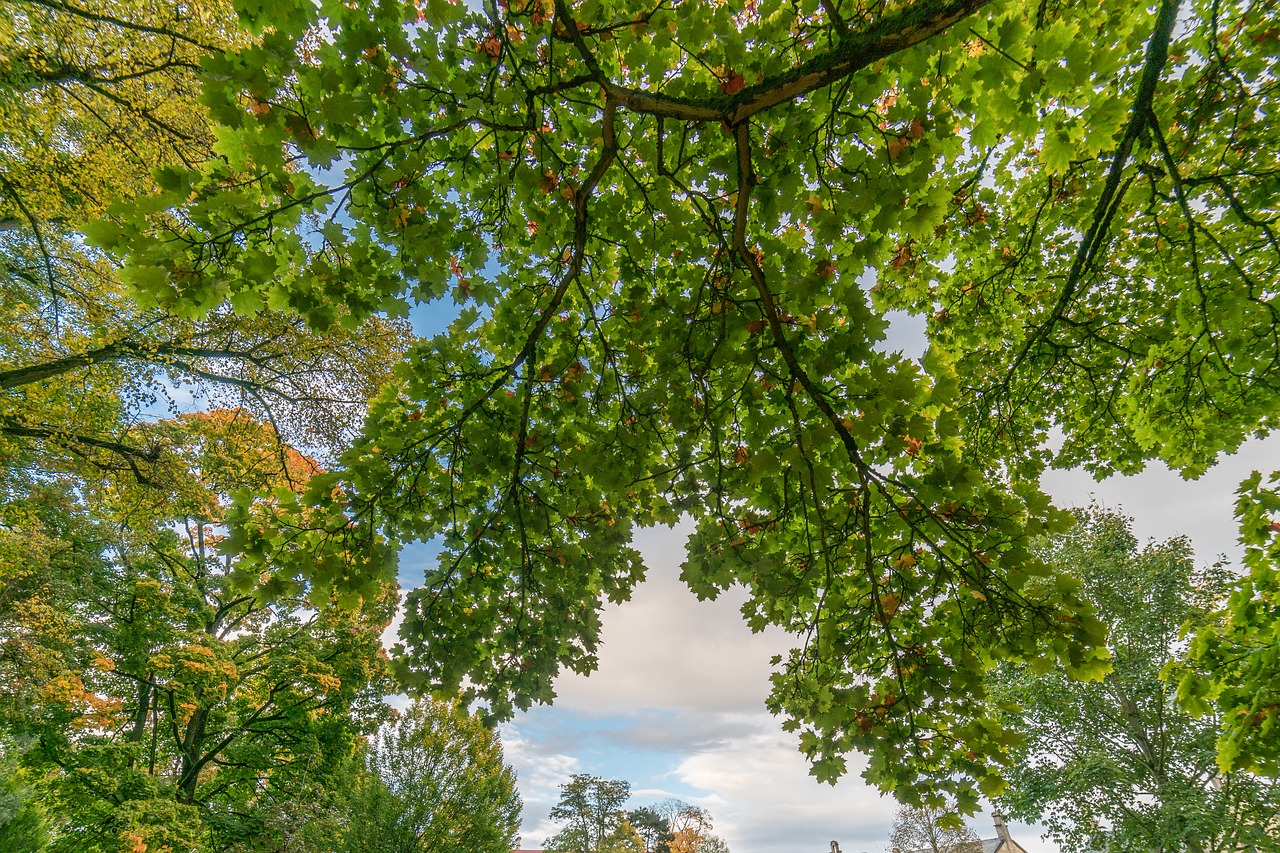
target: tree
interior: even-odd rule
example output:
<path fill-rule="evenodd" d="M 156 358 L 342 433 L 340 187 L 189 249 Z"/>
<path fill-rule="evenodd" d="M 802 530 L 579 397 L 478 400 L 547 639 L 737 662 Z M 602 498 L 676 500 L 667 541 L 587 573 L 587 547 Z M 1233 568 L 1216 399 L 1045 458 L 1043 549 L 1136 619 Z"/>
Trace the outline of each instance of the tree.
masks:
<path fill-rule="evenodd" d="M 620 780 L 609 780 L 586 774 L 574 774 L 569 782 L 562 784 L 560 800 L 550 813 L 551 819 L 565 824 L 564 828 L 545 843 L 546 850 L 561 853 L 606 853 L 638 843 L 640 851 L 644 849 L 644 841 L 629 822 L 623 807 L 630 796 L 630 784 Z"/>
<path fill-rule="evenodd" d="M 700 839 L 697 849 L 697 853 L 730 853 L 727 843 L 721 838 L 715 835 L 706 835 Z"/>
<path fill-rule="evenodd" d="M 350 816 L 344 849 L 354 852 L 375 849 L 401 853 L 423 853 L 444 849 L 480 853 L 512 850 L 519 829 L 521 805 L 513 769 L 505 764 L 497 732 L 475 715 L 468 714 L 455 702 L 419 701 L 372 738 L 367 753 L 368 772 L 359 780 L 352 805 L 346 810 Z"/>
<path fill-rule="evenodd" d="M 34 853 L 43 849 L 47 843 L 49 835 L 45 811 L 38 800 L 38 790 L 16 760 L 16 744 L 5 738 L 0 740 L 0 853 Z"/>
<path fill-rule="evenodd" d="M 1217 745 L 1219 770 L 1247 769 L 1274 777 L 1280 774 L 1280 750 L 1276 743 L 1276 725 L 1280 717 L 1280 622 L 1269 605 L 1280 593 L 1280 487 L 1280 473 L 1273 473 L 1264 485 L 1262 475 L 1255 471 L 1240 487 L 1236 506 L 1244 549 L 1244 576 L 1234 583 L 1226 602 L 1219 602 L 1212 619 L 1204 620 L 1195 630 L 1185 666 L 1170 665 L 1166 673 L 1179 679 L 1178 699 L 1195 714 L 1217 719 L 1223 731 Z"/>
<path fill-rule="evenodd" d="M 890 853 L 982 853 L 982 844 L 977 834 L 954 815 L 928 807 L 914 807 L 903 805 L 897 810 L 890 837 Z"/>
<path fill-rule="evenodd" d="M 1026 737 L 1026 746 L 1009 770 L 1010 789 L 1003 799 L 1013 815 L 1044 823 L 1065 851 L 1221 851 L 1273 849 L 1276 820 L 1280 818 L 1280 786 L 1246 772 L 1223 772 L 1217 765 L 1215 742 L 1222 723 L 1211 713 L 1195 720 L 1176 702 L 1176 686 L 1162 678 L 1162 668 L 1176 664 L 1185 649 L 1182 630 L 1210 624 L 1232 577 L 1223 565 L 1196 570 L 1188 541 L 1180 538 L 1138 547 L 1126 518 L 1095 508 L 1081 515 L 1073 531 L 1046 544 L 1044 557 L 1076 574 L 1107 625 L 1112 668 L 1102 681 L 1072 682 L 1058 673 L 1028 668 L 998 670 L 995 694 L 1018 709 L 1009 715 L 1006 724 Z"/>
<path fill-rule="evenodd" d="M 667 820 L 656 807 L 645 806 L 627 812 L 627 820 L 641 838 L 644 845 L 645 853 L 667 853 L 669 844 L 672 839 L 672 834 Z"/>
<path fill-rule="evenodd" d="M 137 422 L 142 411 L 186 393 L 212 398 L 213 405 L 244 407 L 274 424 L 291 442 L 331 453 L 358 428 L 366 402 L 409 339 L 404 325 L 378 318 L 318 336 L 297 318 L 266 310 L 255 317 L 237 316 L 225 304 L 195 323 L 129 300 L 114 265 L 86 246 L 78 229 L 94 217 L 111 216 L 111 206 L 154 191 L 165 167 L 203 162 L 214 155 L 215 135 L 199 102 L 197 70 L 203 60 L 229 46 L 249 43 L 228 3 L 212 0 L 182 6 L 165 0 L 135 0 L 98 11 L 73 3 L 18 0 L 0 26 L 0 124 L 8 144 L 0 155 L 0 361 L 0 451 L 14 472 L 120 467 L 146 480 L 159 449 L 145 443 Z"/>
<path fill-rule="evenodd" d="M 15 677 L 1 689 L 10 730 L 34 743 L 22 756 L 47 794 L 55 851 L 118 851 L 135 845 L 186 850 L 198 843 L 224 849 L 250 837 L 267 843 L 280 810 L 298 804 L 345 766 L 363 734 L 381 722 L 388 673 L 379 638 L 395 610 L 395 590 L 385 584 L 358 609 L 341 609 L 316 587 L 295 584 L 266 605 L 234 580 L 235 562 L 215 553 L 228 492 L 242 487 L 260 493 L 301 488 L 318 467 L 294 450 L 282 459 L 273 429 L 237 411 L 215 411 L 153 425 L 167 451 L 156 463 L 173 489 L 163 493 L 126 475 L 56 501 L 4 505 L 10 514 L 25 506 L 26 524 L 0 530 L 0 547 L 32 555 L 35 578 L 50 579 L 62 565 L 76 570 L 67 582 L 20 583 L 12 606 L 0 612 L 5 636 L 19 639 L 6 663 Z"/>
<path fill-rule="evenodd" d="M 630 795 L 630 783 L 579 774 L 563 785 L 560 803 L 551 812 L 551 818 L 568 822 L 567 826 L 546 843 L 547 849 L 564 853 L 724 853 L 728 848 L 722 840 L 711 833 L 712 817 L 705 809 L 673 799 L 627 811 L 621 809 Z"/>
<path fill-rule="evenodd" d="M 656 809 L 665 817 L 667 829 L 666 853 L 713 853 L 727 847 L 721 839 L 711 833 L 713 822 L 710 813 L 705 809 L 673 799 L 669 799 L 659 804 Z"/>
<path fill-rule="evenodd" d="M 975 809 L 979 792 L 997 793 L 1011 747 L 983 679 L 995 661 L 1050 661 L 1086 678 L 1103 672 L 1102 627 L 1070 578 L 1052 573 L 1030 546 L 1068 523 L 1037 488 L 1047 464 L 1131 471 L 1156 458 L 1191 476 L 1274 423 L 1278 393 L 1274 215 L 1277 150 L 1268 123 L 1277 40 L 1270 2 L 1163 0 L 1157 5 L 926 0 L 893 5 L 829 0 L 731 3 L 511 0 L 477 10 L 440 1 L 374 5 L 300 1 L 240 6 L 261 40 L 208 61 L 204 100 L 228 141 L 226 159 L 166 174 L 163 191 L 130 217 L 92 229 L 97 244 L 127 257 L 128 278 L 143 297 L 195 316 L 215 298 L 287 306 L 324 327 L 340 305 L 357 317 L 450 297 L 461 307 L 449 332 L 416 349 L 373 405 L 362 437 L 295 507 L 241 508 L 233 519 L 245 566 L 292 575 L 335 547 L 354 561 L 336 574 L 355 579 L 381 569 L 382 542 L 443 537 L 442 563 L 408 599 L 399 674 L 410 685 L 478 695 L 498 714 L 551 698 L 556 671 L 593 669 L 603 601 L 624 601 L 645 570 L 629 539 L 634 526 L 697 518 L 683 577 L 702 597 L 744 584 L 748 624 L 789 629 L 798 646 L 779 663 L 768 708 L 786 717 L 820 779 L 838 778 L 850 751 L 870 753 L 867 779 L 910 800 Z M 891 309 L 926 319 L 930 349 L 918 362 L 882 345 Z M 1270 733 L 1280 703 L 1222 719 Z M 1248 589 L 1231 612 L 1248 613 L 1268 590 Z"/>

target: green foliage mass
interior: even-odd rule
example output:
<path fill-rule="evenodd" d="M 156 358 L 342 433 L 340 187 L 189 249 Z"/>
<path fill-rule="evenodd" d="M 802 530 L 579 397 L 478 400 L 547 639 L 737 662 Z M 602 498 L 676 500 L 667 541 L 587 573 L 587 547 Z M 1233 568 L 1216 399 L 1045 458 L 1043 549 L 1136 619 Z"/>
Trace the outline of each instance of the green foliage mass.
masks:
<path fill-rule="evenodd" d="M 252 41 L 237 25 L 233 8 L 220 0 L 188 4 L 154 0 L 124 0 L 98 11 L 75 3 L 7 2 L 0 18 L 0 128 L 6 143 L 0 151 L 0 458 L 6 463 L 5 489 L 22 489 L 21 481 L 41 473 L 120 469 L 147 479 L 159 449 L 138 426 L 144 410 L 176 409 L 173 400 L 188 394 L 216 405 L 244 407 L 271 421 L 289 441 L 331 454 L 357 430 L 367 400 L 408 341 L 406 326 L 380 317 L 317 337 L 300 318 L 271 311 L 247 318 L 223 304 L 196 321 L 137 304 L 127 293 L 115 264 L 85 244 L 81 228 L 98 217 L 113 221 L 115 207 L 157 190 L 156 171 L 202 163 L 211 158 L 215 135 L 199 102 L 199 63 L 227 47 Z"/>
<path fill-rule="evenodd" d="M 463 853 L 506 853 L 516 845 L 522 806 L 513 769 L 505 764 L 497 732 L 478 716 L 466 713 L 455 701 L 418 701 L 371 739 L 367 752 L 367 767 L 343 811 L 348 815 L 343 850 L 357 853 L 373 849 L 390 853 L 429 853 L 443 849 Z"/>
<path fill-rule="evenodd" d="M 574 774 L 568 782 L 562 784 L 560 799 L 548 816 L 564 826 L 544 844 L 548 853 L 728 853 L 727 843 L 711 833 L 712 817 L 706 810 L 674 799 L 668 799 L 654 805 L 628 810 L 624 807 L 631 795 L 631 786 L 627 781 L 606 779 L 588 774 Z"/>
<path fill-rule="evenodd" d="M 137 849 L 228 849 L 253 839 L 269 848 L 285 817 L 322 795 L 387 711 L 380 699 L 390 686 L 380 639 L 395 606 L 394 589 L 352 613 L 332 606 L 318 612 L 299 598 L 280 597 L 268 604 L 231 588 L 228 562 L 214 552 L 227 489 L 303 483 L 315 464 L 296 454 L 282 458 L 276 433 L 240 412 L 212 412 L 154 425 L 168 451 L 157 463 L 171 489 L 163 493 L 126 475 L 89 484 L 49 481 L 26 499 L 6 502 L 0 534 L 0 673 L 0 723 L 24 748 L 19 758 L 49 815 L 52 851 L 120 853 Z"/>
<path fill-rule="evenodd" d="M 1002 726 L 984 676 L 1000 660 L 1096 679 L 1107 669 L 1102 626 L 1075 580 L 1050 568 L 1030 544 L 1067 526 L 1037 487 L 1048 463 L 1130 472 L 1158 458 L 1192 476 L 1273 423 L 1277 405 L 1276 156 L 1268 121 L 1278 48 L 1274 2 L 1163 0 L 1157 5 L 1051 0 L 1034 6 L 997 0 L 672 2 L 509 0 L 489 4 L 295 1 L 237 6 L 260 39 L 201 60 L 216 160 L 157 172 L 160 193 L 89 232 L 96 244 L 127 258 L 123 276 L 145 303 L 199 318 L 220 304 L 297 311 L 317 328 L 444 299 L 459 306 L 450 331 L 414 347 L 370 409 L 361 438 L 299 498 L 241 503 L 229 518 L 243 582 L 285 594 L 303 585 L 354 602 L 385 572 L 396 542 L 441 537 L 441 563 L 408 598 L 398 673 L 408 685 L 482 699 L 498 716 L 552 697 L 556 672 L 594 669 L 603 602 L 625 600 L 645 570 L 629 539 L 637 526 L 696 518 L 683 578 L 700 597 L 743 584 L 750 627 L 781 626 L 798 639 L 777 665 L 768 708 L 785 717 L 821 780 L 839 778 L 852 751 L 868 754 L 867 779 L 916 803 L 955 798 L 963 812 L 1003 789 L 1003 768 L 1020 739 Z M 918 362 L 884 344 L 890 308 L 927 317 L 930 349 Z M 1262 623 L 1246 617 L 1240 643 Z M 1278 704 L 1254 712 L 1274 722 Z"/>
<path fill-rule="evenodd" d="M 1214 619 L 1191 626 L 1192 641 L 1186 665 L 1172 663 L 1165 674 L 1178 679 L 1178 695 L 1183 704 L 1199 715 L 1216 713 L 1224 716 L 1224 734 L 1218 741 L 1218 765 L 1223 772 L 1242 767 L 1272 777 L 1280 775 L 1280 729 L 1280 537 L 1280 472 L 1265 480 L 1255 471 L 1238 489 L 1236 506 L 1244 549 L 1245 576 L 1233 587 L 1227 600 L 1219 603 Z"/>
<path fill-rule="evenodd" d="M 1043 823 L 1066 851 L 1191 851 L 1276 850 L 1275 823 L 1280 816 L 1280 789 L 1275 782 L 1219 762 L 1215 745 L 1222 720 L 1208 709 L 1196 719 L 1176 702 L 1176 685 L 1162 678 L 1161 668 L 1175 664 L 1184 651 L 1183 628 L 1208 630 L 1230 584 L 1232 575 L 1221 565 L 1197 571 L 1185 538 L 1139 547 L 1122 516 L 1096 509 L 1084 514 L 1072 532 L 1047 544 L 1045 557 L 1077 574 L 1108 627 L 1112 669 L 1101 682 L 1072 682 L 1058 673 L 1036 673 L 1024 668 L 1001 667 L 993 677 L 995 694 L 1016 709 L 1006 722 L 1028 740 L 1009 772 L 1010 788 L 1003 801 L 1015 816 Z"/>
<path fill-rule="evenodd" d="M 631 795 L 631 786 L 627 781 L 606 779 L 588 774 L 574 774 L 569 781 L 561 785 L 560 800 L 550 813 L 550 818 L 564 825 L 562 829 L 544 843 L 546 849 L 555 853 L 639 853 L 646 848 L 636 828 L 632 826 L 624 807 Z"/>

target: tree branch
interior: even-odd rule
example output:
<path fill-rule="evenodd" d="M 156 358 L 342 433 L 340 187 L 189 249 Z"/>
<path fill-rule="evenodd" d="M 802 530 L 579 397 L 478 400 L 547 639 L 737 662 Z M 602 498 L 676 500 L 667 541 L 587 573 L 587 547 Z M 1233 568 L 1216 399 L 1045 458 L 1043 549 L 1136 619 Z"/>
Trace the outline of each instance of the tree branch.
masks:
<path fill-rule="evenodd" d="M 1082 238 L 1058 299 L 1046 320 L 1040 324 L 1014 360 L 1008 375 L 1013 374 L 1035 346 L 1046 337 L 1063 317 L 1074 299 L 1086 274 L 1093 269 L 1109 234 L 1111 223 L 1122 201 L 1127 184 L 1122 185 L 1122 177 L 1135 143 L 1154 118 L 1154 95 L 1168 58 L 1168 51 L 1177 17 L 1179 0 L 1161 0 L 1153 33 L 1148 43 L 1146 56 L 1130 120 L 1112 161 L 1102 192 L 1095 206 L 1090 225 Z"/>
<path fill-rule="evenodd" d="M 219 50 L 218 46 L 203 43 L 186 35 L 161 27 L 157 27 L 125 20 L 117 17 L 92 11 L 70 3 L 58 2 L 58 0 L 25 0 L 32 5 L 99 23 L 103 23 L 133 31 L 175 39 L 206 51 L 213 52 Z"/>

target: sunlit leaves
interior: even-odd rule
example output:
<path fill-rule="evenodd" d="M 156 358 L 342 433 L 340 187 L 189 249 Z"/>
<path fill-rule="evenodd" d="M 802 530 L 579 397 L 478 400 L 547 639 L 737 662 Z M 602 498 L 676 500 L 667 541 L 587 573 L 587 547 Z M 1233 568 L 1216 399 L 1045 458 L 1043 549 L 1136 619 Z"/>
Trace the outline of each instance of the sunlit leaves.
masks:
<path fill-rule="evenodd" d="M 644 570 L 628 541 L 635 526 L 697 516 L 684 577 L 700 596 L 744 584 L 751 627 L 784 626 L 798 646 L 779 666 L 769 707 L 788 718 L 821 779 L 838 778 L 851 750 L 871 753 L 869 779 L 934 806 L 948 795 L 966 809 L 1002 788 L 1001 766 L 1018 739 L 1001 728 L 982 679 L 1002 659 L 1093 677 L 1104 669 L 1101 629 L 1076 585 L 1041 562 L 1028 543 L 1066 523 L 1036 488 L 1053 425 L 1066 434 L 1057 461 L 1130 471 L 1156 455 L 1192 473 L 1271 421 L 1269 279 L 1273 251 L 1265 221 L 1217 222 L 1228 201 L 1209 164 L 1225 142 L 1241 167 L 1244 216 L 1269 216 L 1271 198 L 1258 182 L 1275 147 L 1245 147 L 1230 115 L 1266 93 L 1261 69 L 1217 100 L 1231 64 L 1207 44 L 1194 62 L 1170 47 L 1174 6 L 921 2 L 893 8 L 806 3 L 509 3 L 488 9 L 291 3 L 284 28 L 256 47 L 211 61 L 203 98 L 220 124 L 218 160 L 183 178 L 195 199 L 165 199 L 134 217 L 118 239 L 144 298 L 198 312 L 220 301 L 294 309 L 317 326 L 449 297 L 462 313 L 447 333 L 417 347 L 371 407 L 363 435 L 307 493 L 243 500 L 231 518 L 244 576 L 268 596 L 304 586 L 356 597 L 384 571 L 395 542 L 440 537 L 442 560 L 409 599 L 399 673 L 413 688 L 468 692 L 499 714 L 552 697 L 555 672 L 594 668 L 601 606 L 626 598 Z M 887 352 L 885 311 L 895 307 L 931 317 L 929 354 L 921 361 Z M 1179 180 L 1160 140 L 1185 146 L 1195 184 Z M 1183 41 L 1217 25 L 1197 7 Z M 1172 120 L 1194 106 L 1204 114 L 1194 133 Z M 300 40 L 284 36 L 305 16 L 311 32 Z M 1252 11 L 1228 9 L 1248 27 Z"/>

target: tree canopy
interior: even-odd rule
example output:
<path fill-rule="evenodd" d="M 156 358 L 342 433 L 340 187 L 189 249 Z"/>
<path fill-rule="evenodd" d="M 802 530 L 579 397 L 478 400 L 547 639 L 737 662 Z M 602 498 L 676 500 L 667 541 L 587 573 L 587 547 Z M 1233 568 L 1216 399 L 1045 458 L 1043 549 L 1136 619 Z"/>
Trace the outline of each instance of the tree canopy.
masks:
<path fill-rule="evenodd" d="M 428 853 L 446 849 L 469 853 L 493 853 L 512 850 L 517 841 L 522 803 L 516 788 L 516 776 L 505 762 L 497 732 L 453 703 L 435 700 L 415 703 L 372 738 L 367 753 L 368 772 L 356 787 L 343 849 L 353 853 L 373 849 L 397 853 Z"/>
<path fill-rule="evenodd" d="M 1221 722 L 1213 712 L 1196 719 L 1176 702 L 1177 685 L 1162 678 L 1162 668 L 1179 665 L 1184 627 L 1209 625 L 1229 586 L 1230 572 L 1222 564 L 1197 571 L 1185 538 L 1139 547 L 1124 517 L 1097 509 L 1083 514 L 1073 531 L 1046 544 L 1047 558 L 1074 571 L 1108 627 L 1112 669 L 1101 682 L 1072 682 L 1058 674 L 1003 667 L 994 673 L 995 693 L 1016 709 L 1006 723 L 1028 739 L 1009 771 L 1010 789 L 1003 801 L 1015 816 L 1043 823 L 1065 851 L 1177 850 L 1198 853 L 1269 848 L 1280 811 L 1280 790 L 1274 781 L 1245 772 L 1220 769 L 1215 745 Z"/>
<path fill-rule="evenodd" d="M 561 785 L 560 800 L 550 813 L 551 819 L 564 824 L 563 828 L 544 843 L 547 849 L 564 853 L 626 853 L 644 851 L 645 845 L 636 828 L 632 826 L 624 807 L 631 794 L 631 786 L 627 781 L 606 779 L 588 774 L 574 774 L 569 781 Z"/>
<path fill-rule="evenodd" d="M 152 426 L 165 436 L 168 494 L 126 475 L 74 491 L 64 484 L 45 485 L 24 502 L 5 503 L 0 532 L 0 675 L 0 717 L 6 731 L 26 746 L 20 755 L 45 796 L 54 829 L 51 849 L 110 853 L 136 847 L 224 849 L 256 837 L 266 844 L 279 817 L 343 770 L 363 738 L 385 718 L 389 671 L 380 640 L 397 600 L 392 587 L 354 612 L 332 607 L 318 611 L 300 597 L 278 596 L 269 603 L 231 587 L 228 561 L 216 554 L 223 508 L 231 489 L 301 488 L 317 466 L 296 452 L 282 461 L 275 431 L 241 412 L 214 411 Z"/>
<path fill-rule="evenodd" d="M 869 753 L 868 779 L 913 801 L 957 797 L 962 811 L 999 789 L 1012 741 L 986 693 L 984 674 L 999 660 L 1027 661 L 1088 678 L 1104 671 L 1103 627 L 1073 579 L 1048 567 L 1030 543 L 1067 525 L 1037 486 L 1047 464 L 1130 472 L 1157 458 L 1191 476 L 1273 424 L 1277 406 L 1276 157 L 1270 121 L 1280 43 L 1273 1 L 1163 0 L 1154 5 L 975 0 L 728 2 L 587 0 L 379 3 L 242 1 L 236 9 L 258 38 L 200 61 L 217 159 L 158 170 L 159 195 L 87 232 L 98 245 L 127 257 L 123 276 L 145 303 L 198 319 L 228 301 L 240 311 L 291 309 L 320 329 L 421 303 L 454 302 L 458 313 L 448 332 L 416 346 L 372 405 L 359 440 L 298 499 L 241 503 L 230 517 L 243 580 L 359 595 L 401 541 L 442 538 L 441 564 L 408 599 L 398 671 L 406 684 L 481 698 L 496 715 L 552 698 L 555 673 L 595 667 L 602 603 L 626 599 L 645 570 L 629 539 L 636 526 L 697 518 L 683 577 L 703 597 L 744 584 L 748 625 L 785 627 L 798 643 L 778 664 L 768 707 L 786 718 L 821 779 L 835 780 L 852 750 Z M 916 360 L 884 343 L 893 309 L 927 321 L 929 350 Z M 1224 723 L 1263 737 L 1247 761 L 1275 751 L 1280 704 L 1261 704 Z M 1232 608 L 1246 643 L 1264 622 L 1250 606 L 1276 585 L 1267 575 Z"/>
<path fill-rule="evenodd" d="M 121 469 L 148 480 L 161 447 L 144 434 L 145 411 L 178 410 L 174 400 L 190 394 L 215 405 L 242 407 L 271 422 L 288 442 L 332 455 L 357 431 L 366 403 L 408 341 L 405 325 L 377 318 L 317 337 L 300 318 L 278 312 L 239 317 L 225 304 L 194 321 L 134 302 L 109 259 L 86 245 L 79 229 L 95 217 L 114 218 L 115 206 L 156 191 L 155 169 L 200 164 L 215 156 L 216 134 L 199 102 L 201 61 L 227 48 L 252 42 L 229 3 L 214 0 L 181 6 L 161 0 L 131 0 L 100 11 L 69 2 L 7 2 L 0 27 L 0 122 L 6 142 L 0 153 L 0 452 L 7 464 L 6 487 L 20 490 L 25 473 Z"/>
<path fill-rule="evenodd" d="M 561 785 L 561 799 L 549 814 L 552 819 L 564 824 L 561 830 L 545 842 L 546 850 L 561 853 L 727 853 L 728 848 L 724 841 L 711 833 L 712 817 L 705 809 L 672 799 L 630 810 L 623 808 L 632 793 L 630 783 L 586 774 L 574 774 L 569 781 Z"/>

